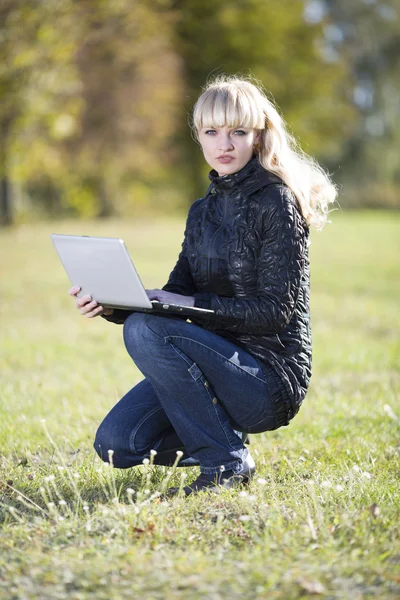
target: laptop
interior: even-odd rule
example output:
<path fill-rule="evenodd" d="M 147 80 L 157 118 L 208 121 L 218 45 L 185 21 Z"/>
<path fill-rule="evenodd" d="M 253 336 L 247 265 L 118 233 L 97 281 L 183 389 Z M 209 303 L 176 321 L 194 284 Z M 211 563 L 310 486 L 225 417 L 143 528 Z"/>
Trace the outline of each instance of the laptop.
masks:
<path fill-rule="evenodd" d="M 81 287 L 78 297 L 88 294 L 102 306 L 108 308 L 131 310 L 143 312 L 169 313 L 192 317 L 202 314 L 214 314 L 213 310 L 159 302 L 154 300 L 150 301 L 133 263 L 123 240 L 114 238 L 51 234 L 51 238 L 72 285 Z"/>

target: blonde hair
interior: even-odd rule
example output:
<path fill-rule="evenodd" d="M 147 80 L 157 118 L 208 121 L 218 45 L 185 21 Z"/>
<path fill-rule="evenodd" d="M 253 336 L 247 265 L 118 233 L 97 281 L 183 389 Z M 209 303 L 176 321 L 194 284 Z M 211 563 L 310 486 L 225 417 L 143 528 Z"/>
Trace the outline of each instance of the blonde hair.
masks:
<path fill-rule="evenodd" d="M 309 225 L 321 230 L 326 223 L 329 204 L 335 201 L 338 192 L 329 177 L 316 161 L 302 151 L 294 137 L 288 132 L 285 123 L 273 103 L 269 100 L 260 86 L 247 79 L 223 75 L 208 83 L 195 105 L 193 112 L 193 124 L 196 136 L 202 127 L 244 127 L 258 130 L 261 135 L 255 150 L 261 165 L 267 170 L 279 176 L 292 191 L 297 200 L 304 218 Z"/>

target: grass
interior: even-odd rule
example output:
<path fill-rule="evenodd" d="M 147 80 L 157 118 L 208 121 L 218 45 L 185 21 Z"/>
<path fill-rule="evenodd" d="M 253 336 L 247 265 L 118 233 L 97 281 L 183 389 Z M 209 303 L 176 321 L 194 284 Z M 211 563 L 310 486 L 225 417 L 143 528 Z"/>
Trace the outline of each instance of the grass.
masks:
<path fill-rule="evenodd" d="M 397 212 L 333 214 L 333 224 L 312 237 L 312 306 L 314 349 L 314 372 L 311 389 L 299 414 L 287 428 L 252 437 L 251 451 L 258 465 L 257 476 L 248 489 L 167 501 L 158 496 L 168 477 L 179 486 L 183 471 L 189 480 L 196 477 L 196 469 L 174 471 L 149 465 L 126 471 L 112 470 L 93 455 L 92 440 L 97 425 L 111 407 L 141 377 L 123 349 L 120 327 L 100 320 L 85 320 L 77 313 L 65 292 L 69 285 L 48 236 L 52 232 L 79 233 L 124 237 L 147 287 L 157 287 L 166 280 L 179 248 L 183 225 L 177 218 L 154 223 L 116 221 L 31 225 L 0 232 L 1 405 L 0 438 L 0 598 L 11 599 L 119 600 L 140 595 L 147 599 L 301 599 L 315 597 L 334 599 L 397 598 L 400 593 L 400 437 L 400 349 L 399 345 L 400 245 L 400 216 Z"/>

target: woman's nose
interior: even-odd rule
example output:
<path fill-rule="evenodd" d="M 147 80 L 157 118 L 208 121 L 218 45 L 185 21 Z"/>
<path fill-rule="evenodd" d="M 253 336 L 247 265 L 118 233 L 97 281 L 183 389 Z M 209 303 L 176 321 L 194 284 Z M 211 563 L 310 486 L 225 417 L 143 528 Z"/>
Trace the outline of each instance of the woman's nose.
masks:
<path fill-rule="evenodd" d="M 231 138 L 227 135 L 222 135 L 218 141 L 218 149 L 222 151 L 225 151 L 233 149 L 233 144 Z"/>

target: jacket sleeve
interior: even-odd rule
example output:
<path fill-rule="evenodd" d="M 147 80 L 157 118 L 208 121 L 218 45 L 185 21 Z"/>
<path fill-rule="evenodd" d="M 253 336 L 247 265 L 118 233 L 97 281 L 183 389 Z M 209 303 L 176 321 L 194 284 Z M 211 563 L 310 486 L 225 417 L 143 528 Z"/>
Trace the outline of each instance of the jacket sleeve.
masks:
<path fill-rule="evenodd" d="M 257 289 L 254 297 L 223 297 L 210 293 L 195 293 L 195 306 L 212 309 L 216 315 L 207 318 L 206 327 L 218 330 L 227 330 L 240 333 L 271 334 L 279 333 L 290 321 L 294 311 L 300 290 L 302 275 L 307 257 L 308 237 L 309 229 L 294 201 L 291 191 L 285 186 L 269 186 L 264 189 L 265 199 L 261 221 L 261 243 L 257 266 Z"/>
<path fill-rule="evenodd" d="M 134 311 L 127 309 L 128 310 L 120 309 L 114 309 L 114 311 L 111 315 L 107 316 L 105 315 L 101 315 L 102 318 L 107 321 L 117 324 L 123 324 L 128 316 Z"/>
<path fill-rule="evenodd" d="M 189 225 L 189 221 L 193 222 L 195 219 L 195 215 L 202 198 L 192 204 L 188 214 L 182 248 L 175 266 L 170 275 L 167 283 L 162 289 L 169 292 L 189 296 L 193 296 L 196 291 L 196 287 L 192 275 L 187 255 L 187 236 Z"/>

